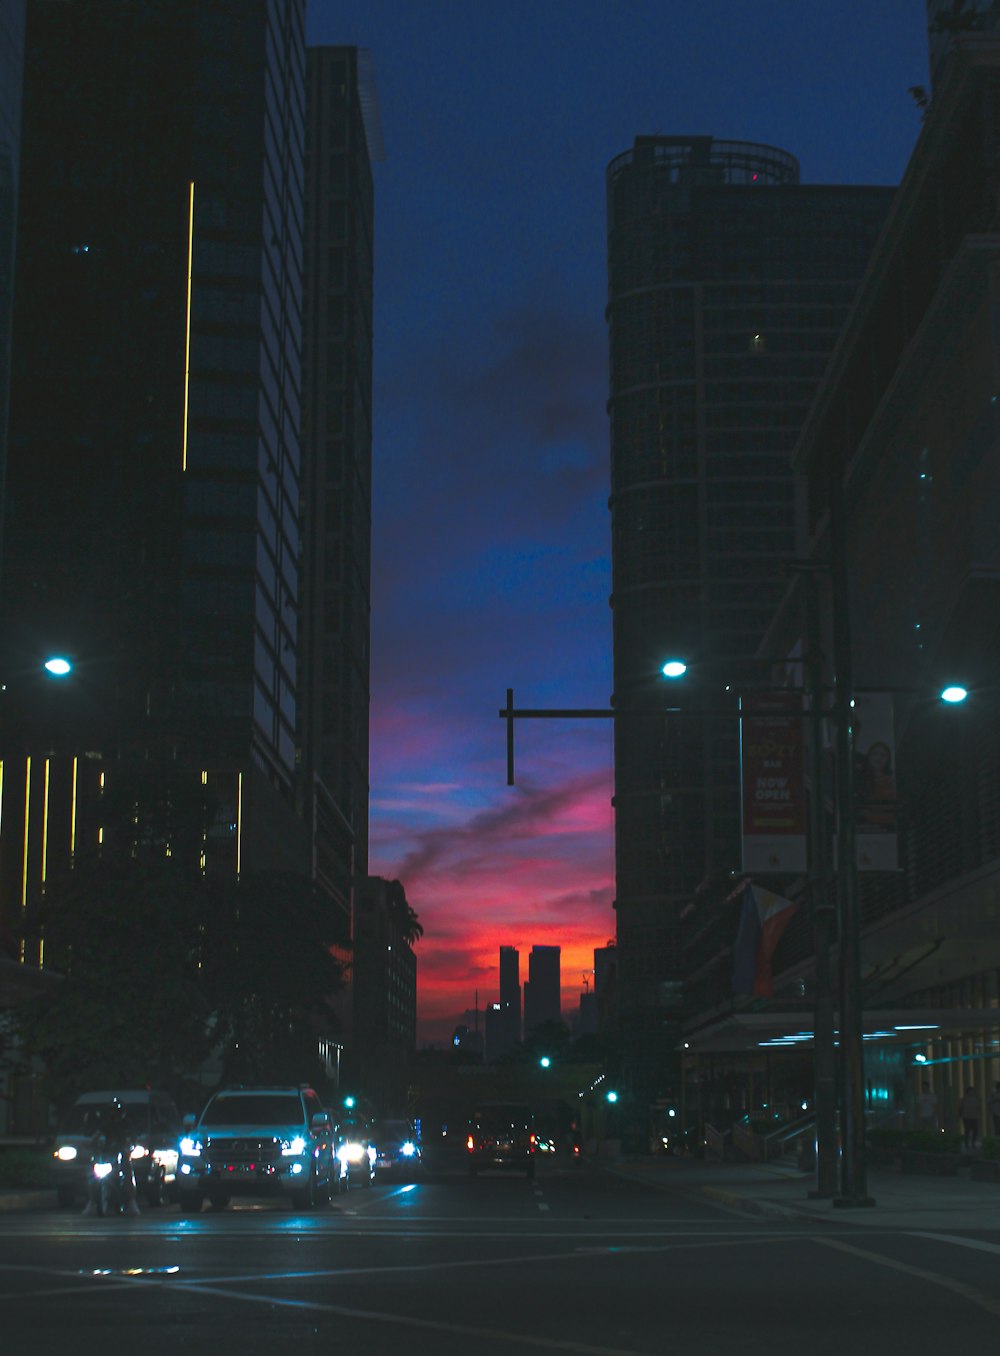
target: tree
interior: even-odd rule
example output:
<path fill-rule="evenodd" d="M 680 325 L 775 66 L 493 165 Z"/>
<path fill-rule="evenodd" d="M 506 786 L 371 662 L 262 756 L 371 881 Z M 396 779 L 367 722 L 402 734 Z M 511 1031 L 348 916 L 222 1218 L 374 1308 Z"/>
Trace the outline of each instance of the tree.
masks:
<path fill-rule="evenodd" d="M 407 901 L 403 884 L 397 880 L 387 882 L 387 900 L 390 913 L 404 940 L 411 945 L 423 936 L 424 930 L 417 914 Z"/>
<path fill-rule="evenodd" d="M 63 1105 L 87 1088 L 152 1085 L 174 1088 L 209 1055 L 211 1009 L 200 971 L 200 915 L 204 897 L 203 883 L 168 859 L 141 862 L 128 858 L 92 863 L 52 882 L 28 918 L 28 932 L 45 940 L 46 966 L 64 977 L 45 996 L 15 1009 L 14 1020 L 28 1053 L 41 1059 L 49 1073 L 54 1101 Z"/>
<path fill-rule="evenodd" d="M 334 917 L 309 879 L 289 872 L 258 872 L 237 881 L 213 882 L 210 907 L 205 920 L 204 969 L 215 1018 L 215 1036 L 223 1060 L 223 1081 L 315 1081 L 318 1076 L 318 1040 L 338 1030 L 332 999 L 343 987 L 342 969 L 331 948 L 336 940 Z"/>

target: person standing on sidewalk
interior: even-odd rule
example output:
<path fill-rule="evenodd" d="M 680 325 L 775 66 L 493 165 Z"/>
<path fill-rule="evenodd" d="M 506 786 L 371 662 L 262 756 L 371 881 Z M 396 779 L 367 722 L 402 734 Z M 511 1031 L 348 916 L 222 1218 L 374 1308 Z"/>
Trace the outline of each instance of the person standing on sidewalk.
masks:
<path fill-rule="evenodd" d="M 966 1089 L 959 1106 L 959 1112 L 963 1127 L 963 1144 L 966 1149 L 974 1149 L 978 1135 L 979 1111 L 979 1099 L 974 1086 L 970 1085 Z"/>
<path fill-rule="evenodd" d="M 916 1100 L 917 1104 L 918 1126 L 921 1130 L 926 1130 L 936 1134 L 939 1128 L 939 1121 L 936 1094 L 932 1091 L 929 1081 L 922 1081 L 921 1091 Z"/>

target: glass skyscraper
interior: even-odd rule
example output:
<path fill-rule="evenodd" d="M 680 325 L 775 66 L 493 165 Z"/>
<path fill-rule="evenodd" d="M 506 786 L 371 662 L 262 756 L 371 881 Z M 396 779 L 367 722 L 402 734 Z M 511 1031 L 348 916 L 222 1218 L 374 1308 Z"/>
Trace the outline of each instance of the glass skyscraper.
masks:
<path fill-rule="evenodd" d="M 204 853 L 230 869 L 271 866 L 308 870 L 308 835 L 295 809 L 301 489 L 301 403 L 305 82 L 304 0 L 80 0 L 34 0 L 28 5 L 5 552 L 0 606 L 10 703 L 2 734 L 8 786 L 25 787 L 21 806 L 5 803 L 0 858 L 5 900 L 30 898 L 42 878 L 97 841 L 97 795 L 129 761 L 189 770 L 216 796 L 219 808 Z M 34 679 L 40 657 L 56 648 L 75 660 L 74 680 L 57 698 L 39 696 Z M 48 819 L 72 795 L 72 823 Z"/>

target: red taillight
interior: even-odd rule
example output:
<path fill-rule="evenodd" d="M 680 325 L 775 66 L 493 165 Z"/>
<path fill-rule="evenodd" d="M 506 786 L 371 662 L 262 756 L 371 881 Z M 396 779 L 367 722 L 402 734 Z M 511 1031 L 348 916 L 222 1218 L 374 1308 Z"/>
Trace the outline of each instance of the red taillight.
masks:
<path fill-rule="evenodd" d="M 475 1147 L 475 1142 L 473 1136 L 469 1134 L 467 1141 L 467 1148 L 470 1152 L 474 1151 Z"/>

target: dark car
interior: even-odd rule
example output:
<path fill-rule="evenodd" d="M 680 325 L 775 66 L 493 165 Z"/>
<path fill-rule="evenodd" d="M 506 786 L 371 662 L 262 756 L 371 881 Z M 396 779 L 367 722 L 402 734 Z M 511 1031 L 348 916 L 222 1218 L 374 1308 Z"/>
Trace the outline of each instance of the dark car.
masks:
<path fill-rule="evenodd" d="M 370 1122 L 363 1115 L 352 1115 L 340 1119 L 334 1130 L 337 1160 L 347 1175 L 349 1186 L 370 1186 L 375 1179 L 377 1154 Z"/>
<path fill-rule="evenodd" d="M 54 1174 L 59 1205 L 68 1206 L 85 1199 L 95 1136 L 100 1133 L 115 1101 L 122 1104 L 133 1141 L 131 1156 L 139 1198 L 150 1205 L 157 1206 L 173 1191 L 176 1177 L 181 1118 L 173 1099 L 166 1092 L 141 1089 L 117 1089 L 81 1094 L 61 1121 L 54 1148 Z"/>
<path fill-rule="evenodd" d="M 498 1169 L 512 1169 L 524 1171 L 530 1179 L 535 1173 L 535 1156 L 537 1144 L 533 1114 L 529 1106 L 518 1103 L 494 1102 L 480 1104 L 470 1118 L 467 1140 L 467 1154 L 469 1173 L 474 1176 L 481 1170 Z"/>
<path fill-rule="evenodd" d="M 422 1153 L 415 1128 L 409 1120 L 387 1118 L 376 1123 L 372 1134 L 376 1149 L 376 1166 L 379 1173 L 402 1179 L 411 1179 L 420 1175 L 423 1169 Z"/>

